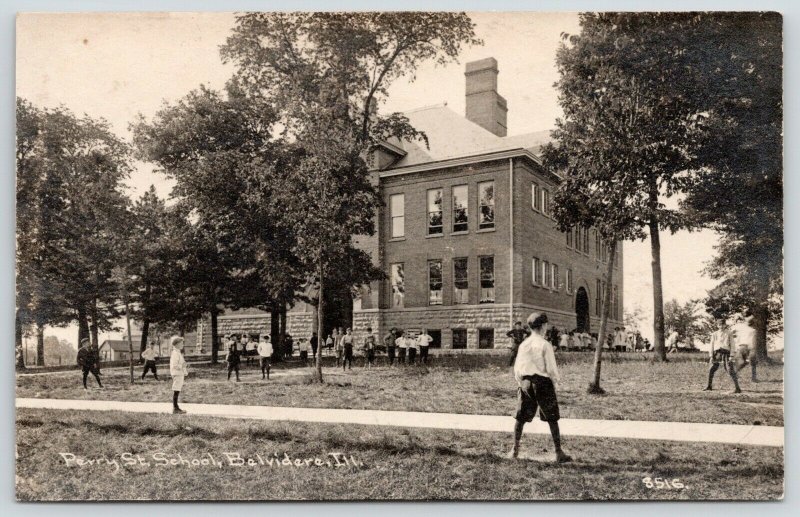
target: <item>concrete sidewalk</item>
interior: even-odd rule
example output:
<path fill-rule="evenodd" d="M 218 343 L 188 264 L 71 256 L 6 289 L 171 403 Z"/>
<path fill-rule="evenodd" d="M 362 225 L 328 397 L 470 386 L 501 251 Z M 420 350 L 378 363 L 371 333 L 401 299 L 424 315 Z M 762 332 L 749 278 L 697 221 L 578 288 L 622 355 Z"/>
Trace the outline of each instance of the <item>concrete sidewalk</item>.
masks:
<path fill-rule="evenodd" d="M 181 405 L 191 415 L 239 419 L 352 424 L 512 433 L 514 420 L 509 416 L 366 410 L 203 404 L 187 404 Z M 784 445 L 784 427 L 695 423 L 607 420 L 561 419 L 560 424 L 562 435 L 685 442 L 699 442 L 780 447 Z M 135 413 L 152 413 L 171 414 L 171 403 L 134 402 L 63 399 L 17 398 L 15 407 L 58 410 L 120 411 Z M 550 435 L 547 424 L 536 419 L 525 427 L 525 433 Z"/>

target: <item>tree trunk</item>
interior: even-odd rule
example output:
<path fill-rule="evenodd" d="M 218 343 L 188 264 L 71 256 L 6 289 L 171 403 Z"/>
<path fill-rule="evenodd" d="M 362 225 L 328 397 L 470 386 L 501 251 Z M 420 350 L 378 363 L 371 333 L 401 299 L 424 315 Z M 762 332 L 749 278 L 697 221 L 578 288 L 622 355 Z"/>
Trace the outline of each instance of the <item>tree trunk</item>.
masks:
<path fill-rule="evenodd" d="M 45 366 L 44 361 L 44 325 L 41 323 L 37 323 L 37 329 L 36 333 L 37 335 L 36 358 L 36 366 Z"/>
<path fill-rule="evenodd" d="M 279 344 L 280 328 L 280 311 L 275 309 L 270 311 L 270 340 L 273 345 L 273 351 L 277 348 Z"/>
<path fill-rule="evenodd" d="M 286 336 L 286 320 L 287 314 L 286 305 L 284 304 L 280 313 L 280 318 L 279 341 L 278 346 L 273 346 L 273 360 L 278 362 L 282 360 L 283 356 L 283 351 L 285 346 Z"/>
<path fill-rule="evenodd" d="M 592 394 L 601 394 L 605 393 L 600 384 L 603 346 L 606 340 L 607 329 L 613 288 L 613 276 L 614 262 L 616 258 L 616 242 L 612 241 L 607 269 L 605 276 L 605 280 L 607 287 L 603 297 L 603 305 L 601 315 L 600 330 L 594 356 L 593 373 L 592 383 L 590 383 L 588 392 Z"/>
<path fill-rule="evenodd" d="M 25 363 L 25 352 L 23 344 L 23 332 L 22 323 L 18 308 L 15 312 L 15 341 L 16 363 L 16 368 L 19 370 L 24 370 L 26 366 Z"/>
<path fill-rule="evenodd" d="M 92 304 L 90 308 L 90 316 L 91 322 L 90 329 L 91 337 L 93 345 L 99 349 L 98 334 L 99 333 L 98 326 L 98 321 L 97 300 L 95 297 L 92 301 Z"/>
<path fill-rule="evenodd" d="M 755 331 L 754 341 L 755 354 L 758 361 L 768 361 L 767 344 L 767 335 L 769 315 L 766 300 L 757 300 L 757 304 L 751 309 L 752 315 L 752 325 Z"/>
<path fill-rule="evenodd" d="M 661 268 L 660 253 L 660 242 L 658 220 L 655 215 L 652 215 L 649 225 L 651 246 L 654 307 L 654 360 L 659 361 L 667 361 L 665 345 L 665 331 L 663 303 L 663 294 Z"/>
<path fill-rule="evenodd" d="M 211 313 L 211 364 L 218 364 L 219 345 L 218 326 L 217 310 L 212 310 Z"/>
<path fill-rule="evenodd" d="M 78 346 L 80 349 L 80 344 L 82 340 L 90 336 L 87 312 L 84 306 L 82 305 L 77 309 L 78 317 Z"/>
<path fill-rule="evenodd" d="M 133 352 L 134 352 L 132 339 L 131 334 L 130 314 L 129 305 L 127 299 L 127 295 L 125 295 L 125 315 L 127 331 L 127 337 L 129 348 L 129 360 L 130 382 L 132 385 L 135 381 L 134 370 L 134 357 Z"/>
<path fill-rule="evenodd" d="M 149 336 L 149 328 L 150 324 L 149 319 L 145 317 L 142 323 L 142 333 L 140 345 L 140 352 L 144 352 L 146 350 Z"/>
<path fill-rule="evenodd" d="M 322 352 L 323 346 L 321 346 L 323 333 L 324 311 L 323 273 L 323 269 L 321 265 L 319 268 L 319 286 L 317 312 L 317 341 L 318 339 L 316 358 L 316 380 L 321 383 L 323 382 L 322 371 Z"/>

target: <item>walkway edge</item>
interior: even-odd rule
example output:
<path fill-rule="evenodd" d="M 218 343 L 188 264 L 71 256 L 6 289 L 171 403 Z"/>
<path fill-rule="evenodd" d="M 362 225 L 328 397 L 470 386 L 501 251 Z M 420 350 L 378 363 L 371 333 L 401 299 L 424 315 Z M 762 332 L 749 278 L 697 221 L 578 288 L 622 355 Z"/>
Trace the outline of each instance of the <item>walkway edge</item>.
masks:
<path fill-rule="evenodd" d="M 512 433 L 513 419 L 507 416 L 367 410 L 202 404 L 181 404 L 191 415 L 238 419 L 349 424 Z M 780 447 L 784 447 L 784 427 L 768 426 L 672 422 L 611 420 L 561 419 L 560 424 L 562 435 L 681 442 L 693 442 Z M 118 411 L 137 413 L 171 414 L 170 403 L 106 401 L 99 400 L 16 398 L 16 408 L 59 410 Z M 549 427 L 537 419 L 525 427 L 525 433 L 549 435 Z"/>

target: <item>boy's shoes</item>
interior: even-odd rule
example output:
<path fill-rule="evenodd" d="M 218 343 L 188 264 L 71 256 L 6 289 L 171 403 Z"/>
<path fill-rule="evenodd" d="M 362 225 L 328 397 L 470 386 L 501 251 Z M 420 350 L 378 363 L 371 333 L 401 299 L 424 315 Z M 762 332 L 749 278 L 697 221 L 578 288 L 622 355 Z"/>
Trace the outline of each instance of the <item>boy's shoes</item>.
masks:
<path fill-rule="evenodd" d="M 509 459 L 517 459 L 518 457 L 519 450 L 517 447 L 513 447 L 505 456 Z"/>
<path fill-rule="evenodd" d="M 566 463 L 571 462 L 573 461 L 572 457 L 571 457 L 562 451 L 560 451 L 556 453 L 556 462 L 559 463 Z"/>
<path fill-rule="evenodd" d="M 742 393 L 741 389 L 737 389 L 732 392 L 734 394 L 738 394 Z"/>
<path fill-rule="evenodd" d="M 708 386 L 701 391 L 712 391 L 712 387 L 710 386 Z"/>
<path fill-rule="evenodd" d="M 179 408 L 173 408 L 172 414 L 186 414 L 186 411 Z"/>

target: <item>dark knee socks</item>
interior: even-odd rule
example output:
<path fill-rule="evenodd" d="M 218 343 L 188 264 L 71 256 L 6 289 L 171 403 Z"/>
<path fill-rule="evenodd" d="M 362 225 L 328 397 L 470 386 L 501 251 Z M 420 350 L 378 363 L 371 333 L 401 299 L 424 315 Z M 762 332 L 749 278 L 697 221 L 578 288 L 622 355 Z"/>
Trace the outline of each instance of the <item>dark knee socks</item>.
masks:
<path fill-rule="evenodd" d="M 181 391 L 174 391 L 173 394 L 173 406 L 175 409 L 179 409 L 178 403 L 178 399 L 180 392 Z"/>
<path fill-rule="evenodd" d="M 555 448 L 556 452 L 561 451 L 561 446 L 560 431 L 559 426 L 557 421 L 553 422 L 548 422 L 550 429 Z"/>

